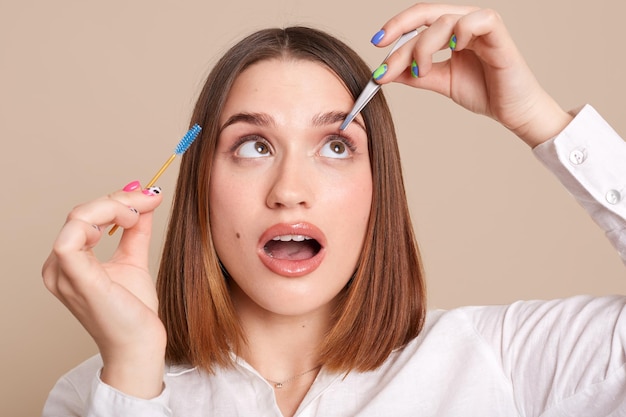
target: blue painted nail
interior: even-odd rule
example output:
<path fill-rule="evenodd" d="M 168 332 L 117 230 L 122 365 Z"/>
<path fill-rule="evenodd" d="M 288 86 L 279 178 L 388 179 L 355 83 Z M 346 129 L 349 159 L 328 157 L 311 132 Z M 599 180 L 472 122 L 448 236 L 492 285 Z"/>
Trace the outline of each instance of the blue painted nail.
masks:
<path fill-rule="evenodd" d="M 380 31 L 379 31 L 372 37 L 371 42 L 372 44 L 377 45 L 378 45 L 383 38 L 385 34 L 385 31 L 381 29 Z"/>
<path fill-rule="evenodd" d="M 387 64 L 383 64 L 377 68 L 372 75 L 375 80 L 379 80 L 380 79 L 384 76 L 387 71 L 388 67 Z"/>
<path fill-rule="evenodd" d="M 414 78 L 418 78 L 419 76 L 419 69 L 417 64 L 415 60 L 413 60 L 411 66 L 411 73 Z"/>
<path fill-rule="evenodd" d="M 456 35 L 453 34 L 450 40 L 449 45 L 450 49 L 455 50 L 457 45 L 457 40 Z"/>

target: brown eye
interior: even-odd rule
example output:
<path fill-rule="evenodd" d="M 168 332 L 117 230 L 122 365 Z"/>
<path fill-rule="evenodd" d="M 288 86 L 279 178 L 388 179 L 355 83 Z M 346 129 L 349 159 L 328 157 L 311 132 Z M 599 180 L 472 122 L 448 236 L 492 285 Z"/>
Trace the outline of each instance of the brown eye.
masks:
<path fill-rule="evenodd" d="M 238 157 L 243 158 L 258 158 L 267 156 L 271 155 L 271 149 L 268 143 L 263 140 L 252 138 L 249 139 L 251 140 L 247 140 L 240 145 L 237 149 L 236 153 Z"/>
<path fill-rule="evenodd" d="M 261 142 L 257 142 L 254 144 L 256 150 L 259 154 L 264 155 L 269 153 L 269 148 L 265 143 Z"/>
<path fill-rule="evenodd" d="M 341 138 L 336 136 L 326 142 L 320 150 L 319 155 L 327 158 L 340 159 L 346 159 L 351 157 L 354 150 L 346 141 L 348 139 Z"/>
<path fill-rule="evenodd" d="M 334 153 L 338 154 L 342 154 L 346 151 L 346 147 L 345 144 L 339 141 L 334 141 L 329 144 L 330 148 Z"/>

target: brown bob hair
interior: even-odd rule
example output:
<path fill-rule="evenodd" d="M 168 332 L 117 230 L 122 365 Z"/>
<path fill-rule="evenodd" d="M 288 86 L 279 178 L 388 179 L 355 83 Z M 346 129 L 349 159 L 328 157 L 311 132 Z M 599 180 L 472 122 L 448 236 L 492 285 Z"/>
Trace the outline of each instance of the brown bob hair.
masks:
<path fill-rule="evenodd" d="M 273 59 L 309 60 L 326 66 L 340 78 L 355 99 L 372 75 L 363 60 L 343 42 L 319 30 L 303 27 L 290 27 L 283 29 L 267 29 L 251 34 L 232 47 L 217 63 L 209 75 L 196 103 L 191 122 L 203 126 L 201 134 L 183 156 L 157 282 L 159 313 L 167 332 L 166 360 L 171 363 L 184 363 L 212 371 L 215 366 L 228 366 L 232 364 L 231 352 L 237 354 L 246 340 L 230 297 L 227 272 L 223 269 L 214 248 L 209 220 L 209 182 L 219 131 L 218 120 L 234 80 L 248 67 L 259 61 Z M 425 315 L 425 292 L 422 267 L 407 204 L 395 131 L 390 112 L 383 94 L 379 92 L 362 112 L 367 132 L 373 183 L 373 194 L 368 228 L 363 249 L 352 279 L 339 296 L 331 327 L 319 349 L 320 361 L 327 369 L 344 372 L 373 370 L 382 364 L 392 351 L 402 347 L 418 335 L 422 328 Z"/>

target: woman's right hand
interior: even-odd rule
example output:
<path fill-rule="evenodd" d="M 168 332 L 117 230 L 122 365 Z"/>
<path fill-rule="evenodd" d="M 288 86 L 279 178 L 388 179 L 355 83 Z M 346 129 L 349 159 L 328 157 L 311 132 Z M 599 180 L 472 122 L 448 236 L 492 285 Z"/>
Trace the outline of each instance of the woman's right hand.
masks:
<path fill-rule="evenodd" d="M 155 288 L 148 266 L 148 258 L 153 212 L 162 200 L 158 189 L 143 190 L 136 180 L 124 188 L 107 196 L 75 207 L 70 213 L 55 242 L 51 253 L 43 267 L 42 274 L 46 287 L 71 311 L 93 338 L 99 348 L 104 364 L 101 375 L 102 381 L 129 395 L 144 398 L 158 397 L 162 389 L 162 384 L 166 338 L 165 329 L 157 314 L 158 302 Z M 118 246 L 110 260 L 102 262 L 95 257 L 93 249 L 113 223 L 125 228 Z"/>

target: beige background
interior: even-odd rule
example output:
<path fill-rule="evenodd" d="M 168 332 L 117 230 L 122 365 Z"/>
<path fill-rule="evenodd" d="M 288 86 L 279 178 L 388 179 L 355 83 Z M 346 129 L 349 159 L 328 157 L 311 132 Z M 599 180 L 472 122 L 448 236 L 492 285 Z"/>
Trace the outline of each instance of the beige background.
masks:
<path fill-rule="evenodd" d="M 331 31 L 354 47 L 374 69 L 385 54 L 368 43 L 386 19 L 412 3 L 400 0 L 368 1 L 347 0 L 181 1 L 0 1 L 0 135 L 5 152 L 0 168 L 2 187 L 0 310 L 0 416 L 38 416 L 47 392 L 61 374 L 95 352 L 93 343 L 64 307 L 43 288 L 39 269 L 68 210 L 74 205 L 120 187 L 135 179 L 146 181 L 169 155 L 185 129 L 193 102 L 214 59 L 233 42 L 258 27 L 307 24 Z M 625 291 L 624 270 L 616 254 L 584 212 L 540 165 L 524 145 L 498 124 L 460 109 L 443 97 L 398 86 L 384 87 L 396 115 L 411 206 L 426 265 L 432 308 L 449 308 L 464 304 L 507 303 L 517 299 L 561 297 L 579 293 L 605 294 Z M 540 81 L 566 109 L 592 102 L 619 133 L 626 134 L 623 97 L 626 92 L 623 20 L 626 4 L 620 0 L 573 2 L 569 0 L 483 0 L 474 3 L 499 10 Z M 168 201 L 158 212 L 153 261 L 156 265 L 161 235 L 168 213 Z M 177 164 L 159 181 L 167 196 L 172 194 Z M 100 251 L 106 256 L 116 239 L 108 237 Z"/>

